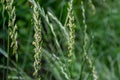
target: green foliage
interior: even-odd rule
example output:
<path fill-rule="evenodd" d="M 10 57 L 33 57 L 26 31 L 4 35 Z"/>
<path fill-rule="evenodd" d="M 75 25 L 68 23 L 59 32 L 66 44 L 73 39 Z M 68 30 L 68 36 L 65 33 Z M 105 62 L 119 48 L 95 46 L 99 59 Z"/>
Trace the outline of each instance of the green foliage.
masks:
<path fill-rule="evenodd" d="M 41 78 L 41 80 L 93 80 L 93 74 L 90 67 L 89 62 L 88 63 L 86 59 L 85 61 L 84 53 L 86 52 L 92 63 L 92 65 L 96 71 L 97 72 L 98 80 L 119 80 L 120 72 L 120 21 L 120 8 L 119 10 L 120 5 L 120 1 L 118 0 L 74 0 L 72 9 L 73 7 L 74 24 L 76 25 L 75 32 L 75 40 L 74 51 L 73 55 L 74 59 L 72 63 L 68 63 L 68 48 L 69 32 L 69 28 L 66 26 L 64 26 L 68 13 L 68 9 L 67 11 L 69 0 L 34 0 L 39 2 L 38 11 L 41 18 L 40 17 L 42 27 L 41 28 L 42 46 L 41 51 L 42 55 L 41 64 L 41 68 L 38 72 Z M 17 24 L 18 30 L 18 36 L 17 40 L 18 44 L 18 49 L 17 53 L 19 57 L 18 58 L 18 62 L 16 62 L 15 57 L 15 55 L 10 54 L 8 57 L 7 46 L 8 26 L 9 16 L 5 7 L 7 5 L 6 2 L 2 3 L 3 0 L 1 0 L 0 3 L 0 59 L 0 80 L 6 80 L 6 69 L 8 69 L 8 79 L 11 80 L 32 80 L 37 79 L 33 76 L 34 70 L 34 65 L 33 67 L 34 59 L 34 47 L 31 43 L 35 40 L 33 36 L 34 36 L 34 27 L 33 25 L 34 23 L 32 15 L 33 15 L 33 11 L 31 7 L 33 4 L 30 2 L 26 0 L 14 0 L 13 6 L 15 6 L 15 11 L 16 17 L 15 24 Z M 83 5 L 85 10 L 84 15 L 85 13 L 85 19 L 86 23 L 83 22 L 84 19 L 81 7 L 81 1 L 83 1 Z M 85 34 L 87 34 L 87 41 L 85 44 Z M 7 65 L 7 61 L 6 61 L 9 56 L 9 66 Z M 87 25 L 87 29 L 85 31 L 85 24 Z M 10 53 L 12 53 L 12 48 L 10 48 Z M 85 49 L 82 47 L 85 46 Z"/>

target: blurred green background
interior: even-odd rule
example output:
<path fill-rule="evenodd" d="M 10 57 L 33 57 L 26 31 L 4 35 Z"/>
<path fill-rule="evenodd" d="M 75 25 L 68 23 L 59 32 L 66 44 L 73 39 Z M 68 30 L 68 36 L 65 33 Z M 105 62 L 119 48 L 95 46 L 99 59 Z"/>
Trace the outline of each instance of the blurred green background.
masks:
<path fill-rule="evenodd" d="M 94 65 L 97 71 L 98 76 L 100 80 L 120 80 L 120 28 L 120 0 L 92 0 L 92 2 L 95 7 L 95 9 L 92 7 L 88 0 L 83 0 L 84 4 L 86 13 L 85 12 L 86 18 L 86 22 L 88 27 L 87 32 L 89 36 L 88 46 L 87 50 L 88 54 L 93 61 L 94 61 Z M 18 75 L 29 80 L 33 80 L 34 78 L 32 74 L 33 74 L 34 70 L 33 66 L 34 58 L 34 52 L 32 42 L 34 40 L 33 36 L 34 32 L 32 24 L 32 16 L 31 3 L 30 3 L 26 0 L 14 0 L 14 5 L 16 8 L 16 23 L 18 26 L 18 43 L 19 47 L 18 50 L 18 54 L 19 58 L 18 63 L 15 63 L 15 57 L 14 55 L 10 55 L 11 61 L 14 61 L 10 63 L 10 67 L 12 70 L 8 71 L 11 78 L 10 80 L 14 80 L 12 77 L 17 76 L 15 71 L 14 70 L 15 68 L 16 70 L 15 64 L 19 68 L 21 73 L 19 74 Z M 82 0 L 74 0 L 73 8 L 75 19 L 76 28 L 75 33 L 75 52 L 76 60 L 74 64 L 74 69 L 72 73 L 73 75 L 73 80 L 78 80 L 80 75 L 79 76 L 81 65 L 81 58 L 83 54 L 83 48 L 82 50 L 83 44 L 83 39 L 84 35 L 83 34 L 84 26 L 82 21 L 83 21 L 81 6 L 81 2 Z M 6 50 L 7 44 L 7 26 L 8 16 L 6 10 L 4 14 L 5 15 L 3 20 L 2 13 L 2 2 L 0 5 L 0 58 L 0 80 L 4 79 L 3 78 L 3 74 L 5 75 L 4 71 L 7 69 L 5 69 L 6 63 L 6 58 L 4 54 L 3 56 L 3 53 L 7 54 L 7 48 Z M 46 14 L 47 14 L 48 10 L 50 12 L 60 20 L 60 22 L 64 25 L 67 13 L 68 0 L 38 0 L 40 4 L 40 6 L 44 9 Z M 59 52 L 55 44 L 54 38 L 49 27 L 48 26 L 45 22 L 44 18 L 42 18 L 42 23 L 43 27 L 42 29 L 43 45 L 42 45 L 45 50 L 50 54 L 56 54 L 61 59 L 63 58 L 57 53 Z M 54 65 L 54 61 L 50 61 L 51 57 L 47 58 L 43 57 L 42 62 L 42 70 L 41 68 L 40 75 L 42 76 L 42 80 L 56 80 L 62 79 L 60 80 L 64 80 L 66 79 L 62 76 L 64 75 L 57 75 L 57 71 L 53 69 L 52 64 Z M 62 44 L 67 42 L 65 40 L 58 26 L 55 22 L 55 21 L 50 18 L 50 22 L 53 24 L 56 35 L 62 49 L 63 53 L 67 53 L 67 48 L 66 44 Z M 86 80 L 86 78 L 88 74 L 86 70 L 85 71 L 84 75 L 83 73 L 83 79 L 81 80 Z M 5 26 L 4 28 L 2 27 L 4 22 L 5 19 Z M 57 79 L 57 77 L 61 77 L 59 78 Z M 91 80 L 93 79 L 87 79 Z"/>

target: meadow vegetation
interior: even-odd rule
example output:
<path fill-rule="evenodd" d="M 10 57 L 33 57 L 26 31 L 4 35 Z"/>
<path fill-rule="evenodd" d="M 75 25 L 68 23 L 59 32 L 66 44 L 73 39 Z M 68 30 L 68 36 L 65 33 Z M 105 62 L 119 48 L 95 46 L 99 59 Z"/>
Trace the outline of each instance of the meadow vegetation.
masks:
<path fill-rule="evenodd" d="M 0 0 L 0 80 L 120 80 L 120 23 L 120 0 Z"/>

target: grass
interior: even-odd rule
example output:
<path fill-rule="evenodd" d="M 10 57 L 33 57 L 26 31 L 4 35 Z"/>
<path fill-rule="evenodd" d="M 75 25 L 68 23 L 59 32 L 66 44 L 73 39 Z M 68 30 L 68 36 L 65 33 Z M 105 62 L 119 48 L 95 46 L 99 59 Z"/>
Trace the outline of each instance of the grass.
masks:
<path fill-rule="evenodd" d="M 99 2 L 98 0 L 83 0 L 85 1 L 79 0 L 80 1 L 74 0 L 69 1 L 65 0 L 31 0 L 27 1 L 23 0 L 14 0 L 6 1 L 2 0 L 0 4 L 0 14 L 1 12 L 0 19 L 1 17 L 0 24 L 3 27 L 0 27 L 0 80 L 119 80 L 120 72 L 120 62 L 119 64 L 120 57 L 120 48 L 119 37 L 120 33 L 119 32 L 120 27 L 119 19 L 120 21 L 119 14 L 119 7 L 120 1 L 116 0 L 112 1 L 104 1 Z"/>

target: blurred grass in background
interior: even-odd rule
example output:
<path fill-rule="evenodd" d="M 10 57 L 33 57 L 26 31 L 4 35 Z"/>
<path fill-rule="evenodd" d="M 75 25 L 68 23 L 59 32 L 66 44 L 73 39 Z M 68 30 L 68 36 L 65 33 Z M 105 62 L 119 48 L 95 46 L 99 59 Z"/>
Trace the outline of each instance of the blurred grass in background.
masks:
<path fill-rule="evenodd" d="M 88 54 L 94 63 L 94 65 L 96 68 L 98 74 L 99 80 L 119 80 L 120 78 L 120 1 L 118 0 L 92 0 L 93 4 L 95 7 L 95 9 L 92 8 L 88 0 L 83 0 L 86 12 L 86 20 L 88 28 L 87 32 L 89 36 L 88 47 L 87 46 L 88 52 Z M 12 54 L 10 57 L 13 62 L 10 63 L 10 71 L 9 76 L 12 77 L 10 80 L 14 78 L 17 76 L 15 70 L 17 69 L 16 66 L 17 65 L 21 73 L 17 75 L 21 76 L 26 79 L 31 80 L 29 79 L 34 79 L 32 73 L 33 75 L 34 69 L 33 67 L 34 57 L 33 58 L 34 53 L 32 44 L 33 38 L 33 32 L 34 34 L 32 23 L 31 3 L 25 0 L 15 0 L 14 4 L 16 7 L 16 22 L 18 26 L 18 43 L 19 47 L 18 52 L 19 58 L 18 63 L 14 63 L 14 57 Z M 44 18 L 42 18 L 42 23 L 43 27 L 42 29 L 43 45 L 43 49 L 48 52 L 46 52 L 48 57 L 43 57 L 42 62 L 42 68 L 40 72 L 41 77 L 42 75 L 42 80 L 64 80 L 66 79 L 62 76 L 64 75 L 60 76 L 58 71 L 54 64 L 56 60 L 52 60 L 52 54 L 56 54 L 62 60 L 63 60 L 63 56 L 61 56 L 57 53 L 59 52 L 54 41 L 54 37 L 51 32 L 50 28 L 48 26 L 45 22 Z M 84 38 L 83 32 L 84 28 L 82 15 L 81 4 L 81 0 L 74 0 L 73 8 L 75 19 L 76 28 L 75 33 L 76 37 L 75 38 L 75 53 L 76 59 L 74 64 L 74 68 L 73 72 L 71 72 L 73 76 L 73 80 L 77 80 L 79 79 L 82 62 L 83 48 L 82 50 L 83 44 L 83 36 Z M 64 25 L 67 13 L 68 0 L 38 0 L 40 4 L 40 6 L 44 9 L 46 14 L 47 14 L 48 11 L 58 18 L 59 21 Z M 6 47 L 7 43 L 7 18 L 8 16 L 5 10 L 5 26 L 3 30 L 2 5 L 1 3 L 0 5 L 0 54 L 0 80 L 4 79 L 3 78 L 3 73 L 5 69 L 4 69 L 6 65 L 5 63 L 7 51 Z M 49 18 L 51 23 L 53 24 L 56 35 L 62 49 L 63 53 L 67 53 L 67 48 L 65 38 L 63 34 L 62 35 L 60 29 L 53 19 Z M 86 80 L 87 76 L 89 76 L 89 73 L 87 73 L 87 64 L 84 65 L 86 65 L 85 69 L 83 73 L 83 79 L 81 80 Z M 56 66 L 59 66 L 58 63 Z M 87 80 L 91 80 L 93 79 L 89 79 Z M 63 55 L 66 56 L 66 54 Z"/>

